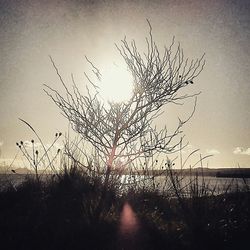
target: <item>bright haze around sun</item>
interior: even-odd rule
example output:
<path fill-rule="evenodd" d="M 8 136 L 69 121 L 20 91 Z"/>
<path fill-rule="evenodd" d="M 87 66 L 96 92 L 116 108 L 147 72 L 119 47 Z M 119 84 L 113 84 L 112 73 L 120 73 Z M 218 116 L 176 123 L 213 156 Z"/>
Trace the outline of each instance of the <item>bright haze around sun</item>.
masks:
<path fill-rule="evenodd" d="M 128 69 L 127 69 L 125 64 L 121 65 L 120 66 L 115 63 L 111 63 L 105 65 L 105 64 L 100 67 L 101 76 L 99 82 L 98 80 L 98 84 L 100 95 L 104 102 L 123 102 L 128 101 L 132 94 L 133 84 L 133 79 L 131 73 Z"/>

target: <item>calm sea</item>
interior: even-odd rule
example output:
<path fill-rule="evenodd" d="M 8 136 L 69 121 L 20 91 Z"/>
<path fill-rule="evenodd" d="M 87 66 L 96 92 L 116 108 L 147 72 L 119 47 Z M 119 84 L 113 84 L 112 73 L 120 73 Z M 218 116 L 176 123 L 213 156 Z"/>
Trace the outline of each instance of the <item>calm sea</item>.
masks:
<path fill-rule="evenodd" d="M 205 176 L 203 177 L 199 176 L 197 177 L 191 176 L 187 176 L 183 177 L 179 176 L 178 177 L 174 176 L 175 182 L 184 192 L 189 192 L 192 187 L 193 191 L 196 187 L 200 192 L 203 190 L 209 193 L 213 193 L 218 194 L 226 192 L 231 192 L 237 190 L 243 190 L 250 189 L 250 178 L 226 178 Z M 124 187 L 128 187 L 132 185 L 139 187 L 149 188 L 167 192 L 172 190 L 173 186 L 169 177 L 161 176 L 154 177 L 141 175 L 137 176 L 122 175 L 119 180 Z M 0 189 L 10 184 L 15 187 L 19 185 L 26 179 L 26 175 L 22 174 L 0 174 Z M 50 178 L 49 174 L 48 176 L 43 177 L 46 178 Z"/>
<path fill-rule="evenodd" d="M 194 177 L 196 176 L 174 176 L 174 181 L 178 188 L 184 192 L 189 193 L 192 189 L 194 192 L 195 188 L 197 192 L 203 192 L 209 194 L 218 194 L 226 192 L 232 192 L 238 190 L 245 190 L 250 189 L 250 178 L 226 178 L 207 176 L 201 177 L 203 176 Z M 169 177 L 162 176 L 158 176 L 153 178 L 149 176 L 133 176 L 123 175 L 122 178 L 122 183 L 129 186 L 132 183 L 137 183 L 138 186 L 143 187 L 143 186 L 155 189 L 156 187 L 160 191 L 173 191 L 173 185 Z"/>

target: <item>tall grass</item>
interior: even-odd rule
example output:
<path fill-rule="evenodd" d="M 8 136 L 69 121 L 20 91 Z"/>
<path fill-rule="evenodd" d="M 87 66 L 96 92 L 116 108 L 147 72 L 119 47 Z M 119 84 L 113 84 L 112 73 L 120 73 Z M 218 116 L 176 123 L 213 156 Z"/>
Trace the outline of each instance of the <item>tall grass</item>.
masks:
<path fill-rule="evenodd" d="M 54 161 L 48 149 L 44 147 L 46 152 L 33 162 L 33 154 L 29 155 L 22 144 L 20 149 L 34 168 L 34 174 L 29 174 L 21 184 L 15 186 L 10 183 L 2 188 L 0 192 L 0 227 L 1 249 L 158 249 L 233 249 L 242 247 L 248 243 L 248 233 L 250 229 L 250 197 L 249 188 L 246 181 L 244 189 L 239 188 L 232 190 L 230 183 L 227 189 L 219 194 L 214 187 L 212 190 L 203 175 L 198 176 L 191 166 L 187 177 L 184 167 L 188 160 L 194 153 L 190 154 L 186 159 L 180 158 L 180 170 L 176 172 L 174 161 L 159 162 L 155 159 L 151 159 L 151 165 L 147 161 L 141 162 L 142 168 L 133 165 L 133 170 L 118 170 L 111 172 L 108 187 L 105 183 L 105 176 L 99 164 L 98 154 L 86 155 L 77 140 L 73 141 L 66 140 L 65 146 L 60 163 L 60 168 L 55 169 Z M 138 225 L 131 235 L 122 233 L 121 227 L 125 203 L 127 204 L 136 216 Z M 197 162 L 201 165 L 204 158 L 200 157 Z M 161 171 L 154 172 L 156 164 Z M 48 166 L 46 176 L 44 170 L 44 166 Z M 48 160 L 44 165 L 43 156 Z M 105 199 L 101 199 L 105 189 Z M 159 175 L 162 181 L 161 185 L 159 181 Z M 35 150 L 31 148 L 31 152 Z"/>

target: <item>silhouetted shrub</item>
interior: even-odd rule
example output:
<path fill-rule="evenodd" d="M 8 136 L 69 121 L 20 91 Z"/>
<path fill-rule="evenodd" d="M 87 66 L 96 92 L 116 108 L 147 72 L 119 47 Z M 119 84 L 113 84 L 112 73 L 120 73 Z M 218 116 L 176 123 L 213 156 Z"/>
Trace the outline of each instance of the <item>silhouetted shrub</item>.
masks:
<path fill-rule="evenodd" d="M 73 168 L 50 177 L 43 182 L 28 176 L 23 183 L 16 187 L 11 186 L 7 187 L 0 192 L 0 227 L 1 249 L 110 249 L 211 249 L 234 249 L 247 243 L 250 221 L 250 192 L 238 192 L 207 196 L 182 198 L 188 211 L 184 211 L 178 200 L 151 189 L 133 189 L 133 186 L 121 196 L 115 186 L 110 185 L 102 209 L 100 217 L 95 217 L 95 212 L 104 187 L 102 176 L 91 177 L 77 168 Z M 120 235 L 120 219 L 124 203 L 129 204 L 137 217 L 139 225 L 136 235 L 127 237 Z"/>

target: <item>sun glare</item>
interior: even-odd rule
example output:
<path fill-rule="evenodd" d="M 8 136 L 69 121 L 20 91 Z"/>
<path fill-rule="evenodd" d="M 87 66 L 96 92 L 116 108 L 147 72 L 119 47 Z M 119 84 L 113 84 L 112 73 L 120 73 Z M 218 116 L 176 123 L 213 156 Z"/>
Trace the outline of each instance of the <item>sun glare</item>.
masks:
<path fill-rule="evenodd" d="M 103 97 L 105 101 L 110 101 L 119 102 L 128 100 L 130 97 L 132 92 L 133 80 L 132 76 L 130 72 L 124 68 L 114 65 L 109 65 L 104 68 L 101 72 L 102 76 L 100 84 L 100 93 L 102 97 Z"/>

